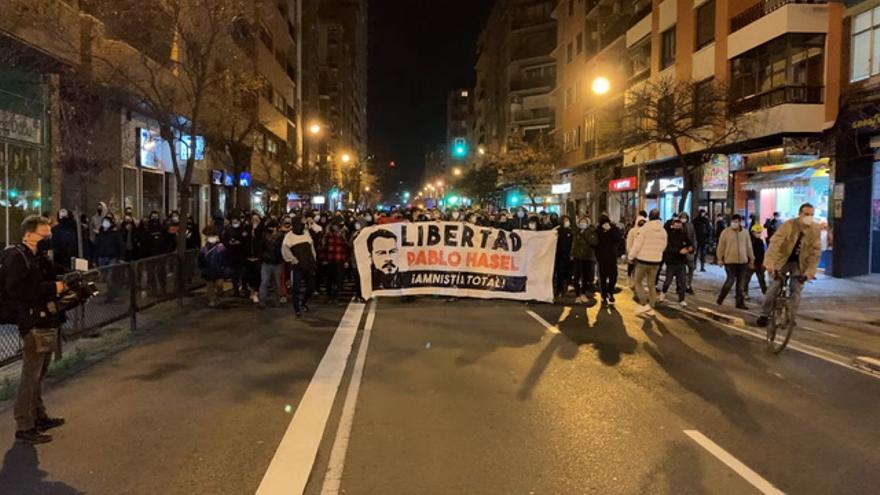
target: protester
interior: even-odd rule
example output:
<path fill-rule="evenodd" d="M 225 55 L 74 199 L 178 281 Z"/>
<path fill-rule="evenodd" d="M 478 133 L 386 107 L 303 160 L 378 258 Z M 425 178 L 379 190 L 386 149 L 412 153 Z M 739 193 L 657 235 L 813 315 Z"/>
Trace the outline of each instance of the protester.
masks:
<path fill-rule="evenodd" d="M 663 255 L 663 259 L 666 265 L 666 274 L 659 300 L 664 301 L 673 280 L 675 279 L 679 305 L 683 307 L 687 306 L 685 299 L 687 284 L 687 274 L 688 256 L 694 252 L 694 245 L 685 227 L 684 220 L 681 216 L 672 220 L 667 229 L 667 244 Z"/>
<path fill-rule="evenodd" d="M 716 303 L 722 305 L 731 288 L 735 285 L 736 307 L 740 309 L 747 309 L 744 300 L 744 286 L 749 268 L 754 261 L 754 255 L 751 238 L 747 230 L 742 225 L 743 218 L 738 213 L 731 217 L 730 227 L 723 230 L 716 249 L 716 257 L 718 264 L 724 266 L 727 276 Z"/>
<path fill-rule="evenodd" d="M 654 316 L 654 307 L 657 301 L 657 295 L 655 279 L 660 266 L 667 243 L 667 234 L 660 219 L 660 212 L 654 208 L 649 214 L 647 223 L 640 227 L 633 242 L 632 247 L 628 252 L 628 259 L 633 260 L 636 264 L 634 276 L 635 292 L 636 299 L 640 306 L 636 311 L 637 316 Z M 644 285 L 647 281 L 648 287 L 648 293 L 646 296 Z"/>
<path fill-rule="evenodd" d="M 563 223 L 558 229 L 558 235 L 555 259 L 555 284 L 554 297 L 563 297 L 570 283 L 572 274 L 572 258 L 573 232 L 570 219 L 564 214 L 561 218 Z"/>
<path fill-rule="evenodd" d="M 138 259 L 140 250 L 140 242 L 142 238 L 139 228 L 133 216 L 125 214 L 120 230 L 120 235 L 122 239 L 124 247 L 124 252 L 123 259 L 128 262 Z"/>
<path fill-rule="evenodd" d="M 221 242 L 220 236 L 211 228 L 206 228 L 204 232 L 206 239 L 206 243 L 201 249 L 197 261 L 202 277 L 206 283 L 206 290 L 208 302 L 208 307 L 215 308 L 219 306 L 219 299 L 223 293 L 223 285 L 224 279 L 228 277 L 229 271 L 229 267 L 227 261 L 227 252 L 225 247 Z"/>
<path fill-rule="evenodd" d="M 744 298 L 746 301 L 750 300 L 749 291 L 749 287 L 752 277 L 756 275 L 762 294 L 766 294 L 767 290 L 767 285 L 765 275 L 764 263 L 765 251 L 765 244 L 762 237 L 763 229 L 760 224 L 755 224 L 750 228 L 752 246 L 754 255 L 754 262 L 747 275 L 744 287 Z"/>
<path fill-rule="evenodd" d="M 603 213 L 599 220 L 599 227 L 597 231 L 597 245 L 595 251 L 598 267 L 601 297 L 603 302 L 611 305 L 615 305 L 615 296 L 618 273 L 617 260 L 622 238 L 621 230 L 612 223 L 609 217 Z"/>
<path fill-rule="evenodd" d="M 683 231 L 687 237 L 691 248 L 686 256 L 687 260 L 686 269 L 687 269 L 686 292 L 689 294 L 694 294 L 693 285 L 694 273 L 696 269 L 696 255 L 695 257 L 696 247 L 698 242 L 697 239 L 695 226 L 690 221 L 690 217 L 688 213 L 682 212 L 679 216 Z"/>
<path fill-rule="evenodd" d="M 767 242 L 770 243 L 772 238 L 780 227 L 782 223 L 779 212 L 774 212 L 772 217 L 766 219 L 763 227 L 767 232 Z"/>
<path fill-rule="evenodd" d="M 67 209 L 61 208 L 57 214 L 57 223 L 52 229 L 52 236 L 51 240 L 53 256 L 53 261 L 63 269 L 68 270 L 72 269 L 71 260 L 78 257 L 79 251 L 79 237 L 76 222 Z"/>
<path fill-rule="evenodd" d="M 302 316 L 303 311 L 308 312 L 309 308 L 307 304 L 315 290 L 316 278 L 316 261 L 314 243 L 311 235 L 306 231 L 304 222 L 299 218 L 295 218 L 292 223 L 291 231 L 286 234 L 282 246 L 282 254 L 286 262 L 291 263 L 291 278 L 292 284 L 290 296 L 295 314 L 298 318 Z"/>
<path fill-rule="evenodd" d="M 588 217 L 584 216 L 578 220 L 578 225 L 573 235 L 571 255 L 573 261 L 574 275 L 574 283 L 576 295 L 576 303 L 586 303 L 592 298 L 595 291 L 595 264 L 596 260 L 595 249 L 598 244 L 597 230 L 592 226 Z"/>
<path fill-rule="evenodd" d="M 258 254 L 261 264 L 260 281 L 258 303 L 259 308 L 264 308 L 268 302 L 270 288 L 274 287 L 276 294 L 275 299 L 276 305 L 280 305 L 282 296 L 281 285 L 281 276 L 283 271 L 284 261 L 282 254 L 282 245 L 286 232 L 278 231 L 279 225 L 275 220 L 268 220 L 265 225 L 260 241 L 256 243 L 259 250 Z"/>
<path fill-rule="evenodd" d="M 256 304 L 260 302 L 258 295 L 259 288 L 261 287 L 260 279 L 261 275 L 260 260 L 260 245 L 263 239 L 263 222 L 261 216 L 255 212 L 251 214 L 246 237 L 244 244 L 245 258 L 243 262 L 243 280 L 249 289 L 251 301 Z"/>
<path fill-rule="evenodd" d="M 707 213 L 704 209 L 700 209 L 697 217 L 693 222 L 697 243 L 696 258 L 699 262 L 701 272 L 705 272 L 705 261 L 708 250 L 713 237 L 713 230 L 712 223 L 709 219 Z"/>
<path fill-rule="evenodd" d="M 717 247 L 721 234 L 727 227 L 727 223 L 725 217 L 723 213 L 717 213 L 714 227 L 715 243 L 716 251 L 717 251 Z M 717 261 L 717 252 L 716 253 L 716 263 Z"/>
<path fill-rule="evenodd" d="M 629 285 L 631 289 L 635 289 L 634 279 L 634 275 L 636 263 L 634 259 L 629 258 L 628 254 L 631 252 L 634 242 L 638 234 L 640 228 L 642 228 L 648 219 L 648 214 L 643 210 L 639 212 L 638 216 L 628 232 L 626 238 L 626 251 L 628 263 L 627 274 L 629 281 Z"/>
<path fill-rule="evenodd" d="M 247 245 L 250 239 L 250 231 L 248 227 L 243 226 L 240 217 L 236 216 L 231 219 L 229 227 L 225 229 L 222 241 L 227 252 L 227 262 L 231 273 L 234 297 L 247 297 L 247 287 L 244 279 L 245 261 L 247 253 Z"/>
<path fill-rule="evenodd" d="M 341 223 L 335 222 L 329 226 L 328 233 L 324 236 L 319 255 L 319 259 L 326 272 L 327 293 L 330 303 L 339 305 L 339 294 L 343 281 L 343 277 L 349 258 L 349 252 L 347 239 L 345 237 Z"/>
<path fill-rule="evenodd" d="M 523 230 L 529 227 L 529 221 L 525 207 L 519 207 L 516 211 L 515 216 L 509 220 L 506 228 L 509 230 L 514 230 L 519 229 Z"/>
<path fill-rule="evenodd" d="M 102 222 L 109 212 L 106 203 L 102 202 L 99 202 L 96 209 L 96 213 L 90 218 L 88 223 L 89 227 L 89 238 L 92 243 L 94 243 L 98 233 L 100 232 Z"/>

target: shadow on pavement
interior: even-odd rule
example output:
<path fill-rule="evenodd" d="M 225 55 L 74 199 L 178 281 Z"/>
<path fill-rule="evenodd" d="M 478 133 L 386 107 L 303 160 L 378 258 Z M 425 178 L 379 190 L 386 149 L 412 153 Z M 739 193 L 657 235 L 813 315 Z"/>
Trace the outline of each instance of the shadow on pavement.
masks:
<path fill-rule="evenodd" d="M 0 469 L 0 493 L 21 495 L 36 494 L 67 495 L 79 495 L 84 493 L 62 482 L 45 481 L 48 473 L 39 469 L 39 457 L 35 446 L 16 442 L 5 454 L 3 465 Z"/>
<path fill-rule="evenodd" d="M 641 493 L 665 493 L 669 494 L 712 493 L 702 483 L 704 475 L 700 462 L 700 457 L 692 445 L 681 441 L 672 441 L 666 445 L 663 455 L 659 457 L 660 462 L 641 478 L 639 488 Z"/>
<path fill-rule="evenodd" d="M 752 416 L 729 374 L 720 363 L 697 351 L 669 331 L 661 321 L 648 319 L 644 321 L 642 329 L 651 341 L 643 346 L 647 354 L 683 387 L 717 408 L 731 423 L 748 432 L 756 433 L 761 431 L 760 425 Z"/>

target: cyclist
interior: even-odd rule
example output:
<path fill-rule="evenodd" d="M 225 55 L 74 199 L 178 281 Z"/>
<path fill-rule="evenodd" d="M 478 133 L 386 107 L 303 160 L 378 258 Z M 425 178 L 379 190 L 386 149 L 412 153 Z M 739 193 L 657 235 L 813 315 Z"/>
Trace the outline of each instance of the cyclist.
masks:
<path fill-rule="evenodd" d="M 804 281 L 815 279 L 821 253 L 820 229 L 814 222 L 814 207 L 806 202 L 799 209 L 799 216 L 784 223 L 775 233 L 770 241 L 770 245 L 765 256 L 765 268 L 773 277 L 773 281 L 767 292 L 757 325 L 764 328 L 769 322 L 769 318 L 782 285 L 782 275 L 790 275 L 791 303 L 791 314 L 796 315 Z"/>

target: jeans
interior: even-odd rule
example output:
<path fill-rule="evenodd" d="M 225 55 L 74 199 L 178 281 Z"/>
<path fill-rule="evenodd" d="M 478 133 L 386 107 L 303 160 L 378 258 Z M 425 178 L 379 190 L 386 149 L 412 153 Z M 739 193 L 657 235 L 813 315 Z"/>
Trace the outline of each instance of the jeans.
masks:
<path fill-rule="evenodd" d="M 749 269 L 746 279 L 744 291 L 746 296 L 748 296 L 749 286 L 754 275 L 757 278 L 762 294 L 766 294 L 768 289 L 765 275 L 766 272 L 763 266 L 758 265 L 753 269 Z"/>
<path fill-rule="evenodd" d="M 577 297 L 583 294 L 591 293 L 595 292 L 595 261 L 583 259 L 574 259 L 574 284 Z"/>
<path fill-rule="evenodd" d="M 650 264 L 637 261 L 634 275 L 635 293 L 637 301 L 643 305 L 648 304 L 653 307 L 656 303 L 657 297 L 656 284 L 655 282 L 660 266 L 659 264 Z M 648 292 L 646 295 L 644 285 L 647 280 L 648 286 Z"/>
<path fill-rule="evenodd" d="M 613 297 L 617 283 L 618 271 L 616 264 L 612 265 L 605 265 L 599 264 L 599 274 L 600 290 L 602 297 L 607 298 Z"/>
<path fill-rule="evenodd" d="M 681 302 L 685 300 L 686 286 L 687 269 L 688 265 L 684 264 L 667 264 L 666 269 L 666 275 L 662 290 L 664 294 L 668 292 L 668 290 L 674 278 L 676 281 L 676 286 L 678 297 L 678 301 Z"/>
<path fill-rule="evenodd" d="M 703 270 L 705 269 L 705 262 L 706 256 L 709 246 L 710 241 L 707 239 L 702 241 L 698 241 L 697 246 L 696 258 L 694 263 L 696 266 L 696 260 L 698 260 L 700 264 L 700 269 Z"/>
<path fill-rule="evenodd" d="M 688 255 L 688 260 L 686 266 L 687 277 L 686 278 L 686 287 L 689 291 L 693 286 L 694 273 L 696 269 L 696 258 Z"/>
<path fill-rule="evenodd" d="M 746 276 L 749 270 L 747 264 L 743 263 L 741 264 L 728 264 L 724 265 L 727 276 L 718 299 L 721 303 L 726 298 L 731 288 L 735 285 L 735 289 L 736 305 L 744 305 L 744 289 L 746 281 Z"/>
<path fill-rule="evenodd" d="M 219 279 L 215 280 L 206 280 L 206 293 L 209 305 L 216 305 L 219 301 L 219 297 L 222 296 L 223 290 L 223 279 Z"/>
<path fill-rule="evenodd" d="M 325 267 L 327 290 L 328 296 L 331 301 L 334 302 L 338 301 L 340 291 L 342 287 L 344 274 L 344 262 L 329 262 Z"/>
<path fill-rule="evenodd" d="M 14 415 L 19 432 L 35 428 L 35 421 L 46 418 L 47 414 L 42 398 L 42 381 L 48 369 L 51 360 L 52 352 L 38 352 L 36 339 L 33 332 L 29 331 L 23 338 L 21 379 L 18 387 L 14 409 Z"/>
<path fill-rule="evenodd" d="M 788 273 L 790 276 L 790 306 L 792 314 L 796 315 L 798 309 L 802 291 L 804 286 L 804 282 L 800 280 L 801 274 L 798 262 L 790 262 L 785 264 L 782 268 L 778 270 L 780 275 Z M 767 291 L 761 312 L 763 316 L 769 317 L 782 286 L 782 282 L 779 277 L 775 277 Z"/>
<path fill-rule="evenodd" d="M 270 286 L 274 286 L 276 293 L 276 303 L 278 303 L 281 295 L 280 282 L 283 264 L 275 264 L 263 263 L 261 267 L 261 280 L 259 288 L 259 299 L 262 304 L 266 304 L 268 301 L 268 295 Z"/>
<path fill-rule="evenodd" d="M 290 296 L 294 310 L 298 315 L 301 311 L 302 306 L 306 305 L 311 297 L 314 293 L 316 285 L 316 275 L 314 270 L 305 270 L 294 264 L 291 275 L 292 284 Z"/>

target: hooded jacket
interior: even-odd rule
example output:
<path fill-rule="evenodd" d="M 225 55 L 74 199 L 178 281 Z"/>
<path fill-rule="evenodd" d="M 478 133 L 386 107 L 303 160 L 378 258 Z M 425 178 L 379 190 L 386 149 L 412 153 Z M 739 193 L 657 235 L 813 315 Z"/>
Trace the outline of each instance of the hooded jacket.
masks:
<path fill-rule="evenodd" d="M 770 239 L 770 244 L 765 256 L 765 265 L 768 270 L 778 270 L 786 264 L 793 251 L 799 237 L 801 238 L 799 262 L 801 274 L 815 276 L 822 253 L 820 228 L 815 225 L 808 226 L 803 224 L 798 217 L 785 222 Z"/>
<path fill-rule="evenodd" d="M 649 264 L 659 264 L 663 261 L 663 256 L 667 243 L 667 234 L 660 220 L 651 220 L 638 230 L 633 243 L 632 247 L 628 252 L 628 258 L 631 260 Z"/>
<path fill-rule="evenodd" d="M 754 262 L 754 254 L 750 235 L 747 229 L 741 227 L 739 230 L 729 227 L 722 231 L 716 250 L 716 256 L 720 264 L 750 264 Z"/>

